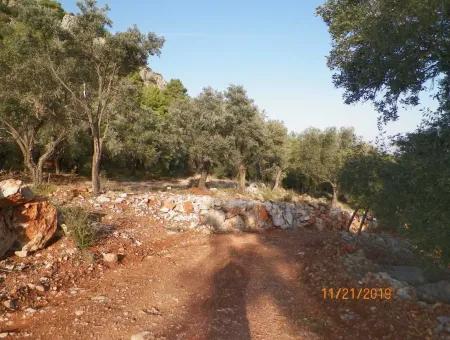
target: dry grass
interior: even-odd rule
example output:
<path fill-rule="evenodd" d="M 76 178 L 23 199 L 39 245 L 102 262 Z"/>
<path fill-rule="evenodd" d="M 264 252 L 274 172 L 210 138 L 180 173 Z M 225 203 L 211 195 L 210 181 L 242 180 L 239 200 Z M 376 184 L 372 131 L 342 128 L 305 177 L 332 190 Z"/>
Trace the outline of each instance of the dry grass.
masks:
<path fill-rule="evenodd" d="M 41 183 L 43 184 L 31 186 L 31 190 L 34 191 L 32 192 L 39 196 L 48 196 L 57 190 L 57 186 L 53 184 L 49 183 Z"/>

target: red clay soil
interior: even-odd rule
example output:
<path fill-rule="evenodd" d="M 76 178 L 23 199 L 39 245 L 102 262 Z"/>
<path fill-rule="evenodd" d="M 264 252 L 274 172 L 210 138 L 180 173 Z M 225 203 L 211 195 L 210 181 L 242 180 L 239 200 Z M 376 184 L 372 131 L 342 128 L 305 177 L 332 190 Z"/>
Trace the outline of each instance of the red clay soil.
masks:
<path fill-rule="evenodd" d="M 448 306 L 425 307 L 396 300 L 386 301 L 324 301 L 322 291 L 323 287 L 358 287 L 358 283 L 345 274 L 339 259 L 342 254 L 342 245 L 336 234 L 304 230 L 292 232 L 273 231 L 262 234 L 237 234 L 207 235 L 196 233 L 173 234 L 156 241 L 150 237 L 142 242 L 150 255 L 127 259 L 107 270 L 102 277 L 87 277 L 79 282 L 79 293 L 72 296 L 55 297 L 49 301 L 49 305 L 28 316 L 23 312 L 15 312 L 8 327 L 0 325 L 2 332 L 10 331 L 10 338 L 53 339 L 129 339 L 131 335 L 148 330 L 155 339 L 368 339 L 434 339 L 432 330 L 435 326 L 435 317 L 449 312 Z"/>

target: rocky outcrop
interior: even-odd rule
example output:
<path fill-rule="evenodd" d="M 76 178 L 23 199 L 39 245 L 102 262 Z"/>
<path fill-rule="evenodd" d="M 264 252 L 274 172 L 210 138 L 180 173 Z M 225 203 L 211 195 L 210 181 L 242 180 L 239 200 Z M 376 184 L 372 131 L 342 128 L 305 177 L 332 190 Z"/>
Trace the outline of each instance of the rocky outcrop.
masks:
<path fill-rule="evenodd" d="M 57 228 L 57 213 L 56 208 L 47 201 L 44 200 L 40 201 L 34 201 L 20 205 L 15 208 L 12 222 L 17 234 L 17 240 L 23 251 L 35 251 L 43 248 L 46 244 L 53 236 Z"/>
<path fill-rule="evenodd" d="M 154 72 L 151 68 L 147 67 L 142 67 L 139 72 L 139 75 L 146 86 L 155 86 L 160 89 L 164 89 L 166 87 L 167 83 L 161 74 Z"/>
<path fill-rule="evenodd" d="M 416 290 L 418 298 L 424 301 L 430 302 L 432 303 L 441 301 L 445 303 L 450 304 L 450 282 L 445 280 L 437 282 L 429 283 L 416 287 Z"/>
<path fill-rule="evenodd" d="M 32 191 L 19 180 L 9 179 L 0 182 L 0 208 L 5 207 L 9 207 L 18 205 L 24 203 L 28 202 L 34 198 Z"/>
<path fill-rule="evenodd" d="M 19 248 L 22 254 L 42 249 L 53 236 L 57 227 L 57 213 L 56 208 L 47 201 L 43 199 L 35 199 L 31 190 L 20 181 L 16 180 L 8 180 L 0 182 L 0 258 L 13 248 Z"/>
<path fill-rule="evenodd" d="M 436 267 L 432 274 L 421 268 L 419 259 L 412 251 L 412 246 L 408 241 L 386 234 L 377 234 L 363 233 L 357 237 L 347 232 L 341 232 L 342 239 L 345 243 L 343 249 L 348 253 L 342 258 L 348 272 L 367 286 L 376 286 L 380 284 L 393 289 L 393 295 L 395 299 L 410 300 L 416 299 L 431 303 L 441 302 L 450 303 L 450 271 Z"/>
<path fill-rule="evenodd" d="M 75 15 L 71 14 L 65 14 L 61 22 L 61 28 L 67 31 L 72 32 L 77 23 L 77 18 Z"/>

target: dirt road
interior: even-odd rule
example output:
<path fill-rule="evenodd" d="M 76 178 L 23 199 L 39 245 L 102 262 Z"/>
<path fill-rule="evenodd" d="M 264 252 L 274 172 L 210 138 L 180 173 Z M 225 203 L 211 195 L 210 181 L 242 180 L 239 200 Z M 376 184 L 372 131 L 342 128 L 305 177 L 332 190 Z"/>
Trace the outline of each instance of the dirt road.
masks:
<path fill-rule="evenodd" d="M 400 338 L 425 338 L 429 320 L 424 314 L 410 326 L 403 306 L 396 302 L 323 302 L 321 288 L 325 278 L 339 282 L 340 270 L 335 264 L 339 251 L 338 244 L 333 235 L 324 233 L 272 231 L 264 234 L 243 234 L 203 235 L 196 233 L 175 234 L 147 244 L 153 254 L 131 262 L 124 261 L 109 270 L 99 279 L 86 281 L 79 285 L 76 294 L 54 299 L 50 305 L 27 317 L 18 313 L 12 331 L 19 335 L 39 339 L 128 339 L 134 334 L 146 331 L 148 339 L 317 339 Z M 407 310 L 414 313 L 414 305 Z M 354 315 L 350 319 L 341 315 Z M 334 274 L 331 268 L 337 268 Z"/>

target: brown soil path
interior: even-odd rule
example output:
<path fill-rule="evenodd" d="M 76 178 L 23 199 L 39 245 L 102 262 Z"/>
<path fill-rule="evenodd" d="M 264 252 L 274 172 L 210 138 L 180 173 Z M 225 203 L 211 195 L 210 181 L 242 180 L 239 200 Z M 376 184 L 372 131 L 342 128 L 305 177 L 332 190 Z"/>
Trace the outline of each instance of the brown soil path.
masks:
<path fill-rule="evenodd" d="M 321 285 L 306 279 L 308 268 L 315 262 L 336 260 L 323 246 L 323 236 L 316 233 L 274 231 L 263 234 L 217 235 L 204 235 L 193 233 L 171 235 L 161 244 L 152 244 L 152 249 L 156 249 L 153 255 L 131 263 L 117 265 L 98 280 L 83 283 L 79 292 L 71 297 L 53 301 L 50 307 L 40 310 L 28 318 L 18 317 L 14 324 L 19 334 L 28 334 L 31 339 L 129 339 L 132 334 L 149 331 L 155 339 L 340 339 L 383 338 L 396 339 L 403 323 L 374 325 L 369 330 L 363 322 L 348 324 L 340 319 L 341 305 L 325 303 L 322 299 Z M 369 321 L 369 316 L 364 316 L 364 311 L 370 308 L 361 304 L 354 308 Z M 386 305 L 379 304 L 377 308 L 384 315 L 387 311 L 382 310 Z"/>

